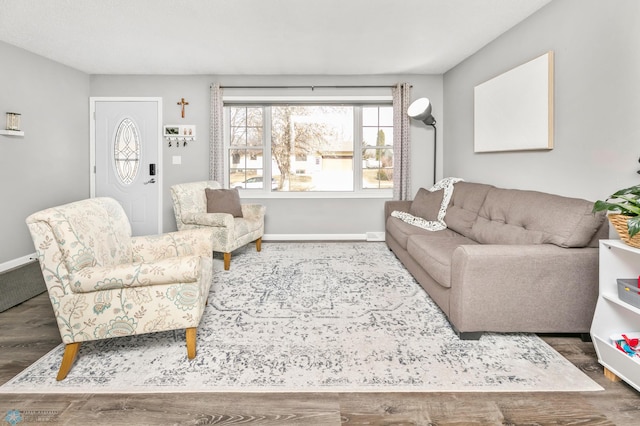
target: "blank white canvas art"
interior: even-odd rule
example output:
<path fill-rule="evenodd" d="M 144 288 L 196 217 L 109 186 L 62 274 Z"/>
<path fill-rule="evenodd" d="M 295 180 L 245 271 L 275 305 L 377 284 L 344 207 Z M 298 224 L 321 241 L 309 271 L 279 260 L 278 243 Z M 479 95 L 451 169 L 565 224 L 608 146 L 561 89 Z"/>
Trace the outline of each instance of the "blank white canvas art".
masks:
<path fill-rule="evenodd" d="M 547 53 L 479 85 L 474 88 L 474 152 L 484 152 L 535 150 L 549 150 L 553 148 L 553 51 Z"/>

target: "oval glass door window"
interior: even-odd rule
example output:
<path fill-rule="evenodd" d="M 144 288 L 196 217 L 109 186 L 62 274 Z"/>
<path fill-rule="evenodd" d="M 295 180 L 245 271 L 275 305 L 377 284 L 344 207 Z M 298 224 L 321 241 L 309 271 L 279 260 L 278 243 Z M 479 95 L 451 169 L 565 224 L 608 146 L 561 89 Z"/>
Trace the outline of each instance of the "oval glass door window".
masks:
<path fill-rule="evenodd" d="M 138 129 L 134 122 L 130 118 L 125 118 L 119 125 L 115 134 L 114 149 L 114 164 L 117 176 L 121 183 L 125 185 L 130 185 L 134 180 L 138 174 L 140 158 L 140 141 Z"/>

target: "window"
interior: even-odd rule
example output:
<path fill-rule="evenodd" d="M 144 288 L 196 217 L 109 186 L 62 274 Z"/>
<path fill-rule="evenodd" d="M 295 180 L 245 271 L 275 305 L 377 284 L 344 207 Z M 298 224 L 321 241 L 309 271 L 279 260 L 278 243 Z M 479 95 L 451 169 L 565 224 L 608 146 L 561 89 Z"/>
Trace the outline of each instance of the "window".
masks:
<path fill-rule="evenodd" d="M 224 126 L 229 129 L 228 134 L 228 157 L 229 181 L 231 187 L 241 187 L 262 188 L 262 183 L 258 184 L 253 180 L 249 186 L 249 179 L 256 176 L 263 176 L 264 172 L 263 158 L 264 154 L 264 143 L 263 139 L 264 129 L 263 107 L 233 107 L 225 110 L 225 115 L 229 114 L 229 126 Z M 238 185 L 242 183 L 246 185 Z"/>
<path fill-rule="evenodd" d="M 126 118 L 120 122 L 116 131 L 114 143 L 114 163 L 117 177 L 122 184 L 127 185 L 132 184 L 138 173 L 140 154 L 140 144 L 139 133 L 135 123 L 130 118 Z"/>
<path fill-rule="evenodd" d="M 386 188 L 391 189 L 393 186 L 393 114 L 392 107 L 363 107 L 362 117 L 363 147 L 362 157 L 363 161 L 362 184 L 362 188 Z"/>
<path fill-rule="evenodd" d="M 254 105 L 227 104 L 224 108 L 225 118 L 225 148 L 227 152 L 225 168 L 228 172 L 229 186 L 252 190 L 272 191 L 298 193 L 319 192 L 358 192 L 373 193 L 377 190 L 391 190 L 393 186 L 393 112 L 391 104 L 361 105 L 344 105 L 293 103 L 292 104 Z"/>

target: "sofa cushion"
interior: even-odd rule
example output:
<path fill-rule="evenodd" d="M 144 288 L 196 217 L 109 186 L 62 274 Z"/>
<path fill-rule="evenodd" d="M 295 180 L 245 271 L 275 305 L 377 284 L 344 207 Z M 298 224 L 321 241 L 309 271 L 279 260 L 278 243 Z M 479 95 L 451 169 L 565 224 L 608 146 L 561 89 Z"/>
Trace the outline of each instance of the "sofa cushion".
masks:
<path fill-rule="evenodd" d="M 466 237 L 472 238 L 472 234 L 471 230 L 485 199 L 488 192 L 494 186 L 488 185 L 461 181 L 456 183 L 455 182 L 453 194 L 446 211 L 445 222 L 449 228 Z"/>
<path fill-rule="evenodd" d="M 409 237 L 413 235 L 439 235 L 451 237 L 457 236 L 458 234 L 448 229 L 437 231 L 430 231 L 407 223 L 398 218 L 390 216 L 387 220 L 386 225 L 386 232 L 396 240 L 399 245 L 405 250 L 407 249 L 407 242 Z"/>
<path fill-rule="evenodd" d="M 444 190 L 430 191 L 424 188 L 420 188 L 411 204 L 409 212 L 412 216 L 420 217 L 428 221 L 438 221 L 438 216 L 444 195 Z"/>
<path fill-rule="evenodd" d="M 593 203 L 586 200 L 533 191 L 509 189 L 491 188 L 479 213 L 477 220 L 472 229 L 472 238 L 482 244 L 554 244 L 561 247 L 586 247 L 604 220 L 604 215 L 592 213 Z"/>
<path fill-rule="evenodd" d="M 439 235 L 413 235 L 408 238 L 407 245 L 407 250 L 416 262 L 420 264 L 430 276 L 442 286 L 449 288 L 451 287 L 451 261 L 454 250 L 461 245 L 478 245 L 475 241 L 459 235 L 447 238 L 443 233 Z"/>

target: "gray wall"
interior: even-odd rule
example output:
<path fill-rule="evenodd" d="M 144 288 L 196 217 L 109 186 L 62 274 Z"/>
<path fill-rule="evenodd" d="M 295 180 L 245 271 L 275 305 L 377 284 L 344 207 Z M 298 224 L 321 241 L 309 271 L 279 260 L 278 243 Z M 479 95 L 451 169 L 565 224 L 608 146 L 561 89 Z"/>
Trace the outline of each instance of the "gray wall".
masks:
<path fill-rule="evenodd" d="M 461 177 L 469 181 L 483 182 L 505 187 L 539 190 L 594 200 L 603 198 L 619 188 L 639 184 L 640 128 L 637 117 L 640 110 L 640 3 L 636 0 L 556 0 L 445 74 L 444 79 L 445 104 L 444 167 L 446 175 Z M 475 86 L 499 74 L 540 55 L 550 50 L 555 51 L 555 148 L 549 151 L 474 154 L 473 149 L 473 90 Z"/>
<path fill-rule="evenodd" d="M 2 205 L 0 212 L 0 265 L 31 254 L 35 251 L 24 220 L 28 215 L 44 208 L 89 197 L 89 130 L 88 113 L 89 79 L 88 75 L 0 41 L 0 127 L 5 128 L 5 111 L 21 113 L 21 128 L 25 133 L 25 137 L 12 137 L 0 135 L 0 186 Z"/>
<path fill-rule="evenodd" d="M 7 111 L 21 112 L 25 138 L 0 137 L 0 188 L 4 207 L 0 212 L 0 265 L 34 252 L 24 221 L 28 214 L 46 207 L 89 197 L 89 173 L 88 96 L 161 96 L 164 101 L 164 124 L 197 124 L 199 140 L 185 149 L 164 147 L 164 230 L 176 229 L 168 189 L 174 183 L 205 179 L 208 173 L 209 83 L 282 85 L 297 84 L 393 84 L 401 80 L 413 83 L 413 97 L 430 96 L 438 122 L 439 176 L 455 176 L 505 187 L 534 189 L 590 199 L 603 198 L 617 188 L 638 183 L 640 127 L 635 117 L 640 107 L 640 1 L 556 0 L 442 76 L 278 76 L 262 77 L 240 76 L 90 76 L 39 56 L 0 42 L 0 115 Z M 555 50 L 555 148 L 549 152 L 473 153 L 473 87 L 549 50 Z M 268 207 L 267 234 L 358 234 L 383 230 L 382 199 L 258 199 Z M 432 131 L 420 123 L 412 123 L 412 192 L 432 183 Z M 177 101 L 183 96 L 190 102 L 185 120 L 180 118 Z M 173 155 L 182 156 L 182 165 L 171 165 Z"/>
<path fill-rule="evenodd" d="M 434 104 L 434 116 L 442 123 L 443 109 L 442 76 L 422 76 L 412 75 L 376 77 L 368 76 L 141 76 L 93 75 L 91 79 L 91 96 L 159 96 L 163 98 L 163 124 L 196 124 L 198 140 L 185 147 L 163 147 L 163 203 L 164 231 L 170 231 L 176 229 L 169 189 L 172 184 L 200 180 L 206 180 L 208 176 L 209 140 L 210 84 L 217 82 L 226 85 L 392 85 L 398 82 L 411 82 L 413 97 L 429 96 Z M 326 198 L 300 199 L 267 198 L 253 199 L 244 198 L 244 202 L 257 202 L 268 206 L 264 233 L 275 235 L 289 235 L 293 238 L 303 235 L 350 235 L 384 231 L 383 209 L 384 199 L 377 198 L 355 199 Z M 412 137 L 415 142 L 412 148 L 412 170 L 413 194 L 421 186 L 430 186 L 432 182 L 432 132 L 420 123 L 412 123 Z M 184 119 L 180 117 L 180 108 L 176 103 L 183 97 L 189 102 Z M 181 165 L 172 165 L 172 156 L 181 155 Z M 248 93 L 235 90 L 233 94 L 240 95 Z M 284 94 L 293 94 L 290 90 Z"/>

